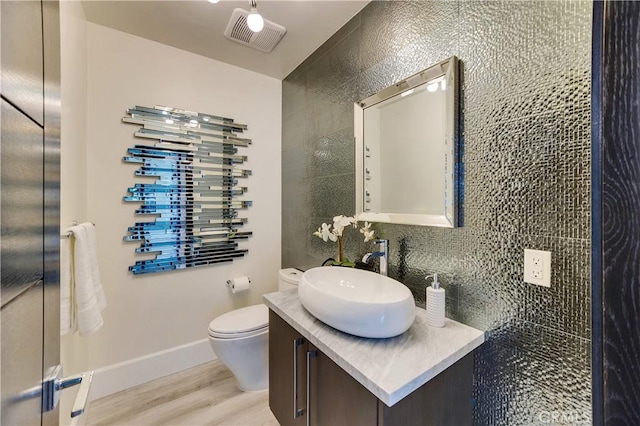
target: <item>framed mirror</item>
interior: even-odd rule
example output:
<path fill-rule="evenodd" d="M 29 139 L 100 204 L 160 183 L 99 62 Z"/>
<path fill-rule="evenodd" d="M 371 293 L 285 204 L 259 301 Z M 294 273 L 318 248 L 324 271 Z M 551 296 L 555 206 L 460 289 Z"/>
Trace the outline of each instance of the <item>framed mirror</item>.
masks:
<path fill-rule="evenodd" d="M 459 70 L 457 57 L 451 57 L 385 89 L 359 102 L 354 104 L 354 125 L 356 149 L 356 212 L 361 220 L 416 225 L 447 227 L 457 227 L 458 178 L 456 165 L 458 137 L 458 110 Z"/>

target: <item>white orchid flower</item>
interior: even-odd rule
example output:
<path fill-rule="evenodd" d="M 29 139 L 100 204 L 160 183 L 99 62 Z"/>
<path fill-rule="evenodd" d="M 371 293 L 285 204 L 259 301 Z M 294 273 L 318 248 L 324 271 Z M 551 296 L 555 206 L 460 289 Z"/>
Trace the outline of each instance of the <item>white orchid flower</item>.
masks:
<path fill-rule="evenodd" d="M 349 217 L 342 215 L 338 216 L 333 217 L 334 224 L 334 228 L 336 223 L 343 227 L 347 226 L 353 223 L 354 222 L 354 218 L 353 217 Z"/>
<path fill-rule="evenodd" d="M 336 238 L 330 229 L 331 225 L 324 223 L 323 223 L 319 229 L 315 232 L 312 234 L 318 237 L 323 239 L 325 242 L 329 239 L 330 239 L 335 242 Z"/>
<path fill-rule="evenodd" d="M 364 226 L 360 229 L 360 231 L 364 236 L 365 237 L 364 242 L 368 242 L 372 240 L 374 237 L 375 231 L 371 229 L 371 225 L 369 222 L 365 222 Z"/>
<path fill-rule="evenodd" d="M 354 219 L 353 217 L 348 217 L 341 215 L 333 217 L 334 224 L 333 222 L 334 231 L 333 232 L 338 236 L 342 236 L 344 228 L 345 227 L 353 223 Z"/>
<path fill-rule="evenodd" d="M 369 230 L 371 231 L 367 231 L 363 232 L 363 233 L 365 237 L 364 242 L 368 242 L 374 239 L 374 235 L 375 231 L 373 230 Z"/>
<path fill-rule="evenodd" d="M 319 229 L 312 234 L 312 235 L 317 236 L 317 237 L 322 238 L 322 232 L 321 228 L 317 228 Z"/>

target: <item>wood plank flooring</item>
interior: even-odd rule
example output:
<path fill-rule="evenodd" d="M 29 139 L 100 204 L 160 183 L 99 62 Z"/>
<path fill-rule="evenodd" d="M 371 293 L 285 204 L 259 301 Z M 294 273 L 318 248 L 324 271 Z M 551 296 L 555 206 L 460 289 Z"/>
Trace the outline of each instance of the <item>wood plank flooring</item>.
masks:
<path fill-rule="evenodd" d="M 268 406 L 268 391 L 254 392 L 243 392 L 238 389 L 232 373 L 216 359 L 209 363 L 117 393 L 92 402 L 88 414 L 88 425 L 208 425 L 251 426 L 279 426 Z"/>

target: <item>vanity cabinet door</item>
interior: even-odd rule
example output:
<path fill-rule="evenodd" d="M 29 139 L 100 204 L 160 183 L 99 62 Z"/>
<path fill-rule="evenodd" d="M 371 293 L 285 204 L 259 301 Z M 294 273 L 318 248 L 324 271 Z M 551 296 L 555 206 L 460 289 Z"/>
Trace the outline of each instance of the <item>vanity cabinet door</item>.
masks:
<path fill-rule="evenodd" d="M 473 354 L 470 353 L 391 407 L 386 405 L 312 344 L 308 342 L 292 327 L 270 309 L 269 316 L 269 405 L 280 425 L 347 426 L 369 425 L 392 426 L 423 425 L 430 426 L 456 426 L 472 424 L 473 388 Z"/>
<path fill-rule="evenodd" d="M 473 421 L 473 353 L 469 353 L 464 357 L 391 407 L 379 400 L 379 424 L 386 426 L 422 425 L 427 426 L 452 426 L 471 425 Z"/>
<path fill-rule="evenodd" d="M 377 398 L 327 356 L 309 342 L 308 358 L 310 385 L 310 405 L 309 403 L 311 425 L 346 425 L 353 426 L 364 425 L 373 426 L 377 424 Z"/>
<path fill-rule="evenodd" d="M 270 309 L 269 314 L 269 406 L 281 426 L 306 425 L 306 363 L 307 343 L 298 332 L 290 326 L 279 316 Z M 298 367 L 295 372 L 296 377 L 294 381 L 294 367 Z"/>
<path fill-rule="evenodd" d="M 307 341 L 278 315 L 270 310 L 269 316 L 269 407 L 282 426 L 295 425 L 306 425 L 309 414 L 309 425 L 324 425 L 328 426 L 343 425 L 355 426 L 360 425 L 376 426 L 378 417 L 377 398 L 367 390 L 328 357 Z"/>

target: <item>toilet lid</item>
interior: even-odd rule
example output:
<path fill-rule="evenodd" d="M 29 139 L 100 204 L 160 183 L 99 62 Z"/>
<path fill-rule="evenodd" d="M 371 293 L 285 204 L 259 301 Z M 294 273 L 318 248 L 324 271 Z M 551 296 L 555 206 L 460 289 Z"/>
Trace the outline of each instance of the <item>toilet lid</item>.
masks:
<path fill-rule="evenodd" d="M 260 304 L 238 309 L 237 309 L 222 315 L 214 319 L 209 325 L 209 332 L 217 334 L 233 334 L 244 333 L 257 330 L 268 327 L 268 308 L 264 304 Z"/>

